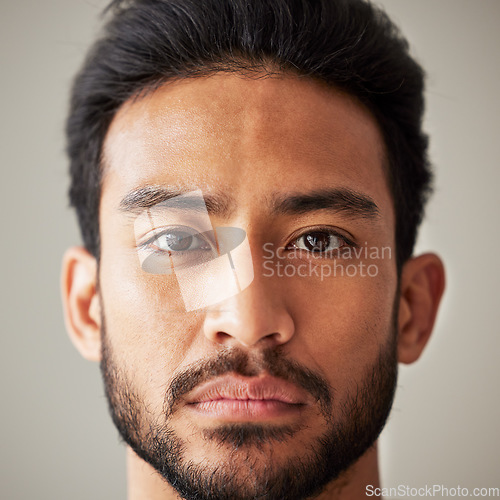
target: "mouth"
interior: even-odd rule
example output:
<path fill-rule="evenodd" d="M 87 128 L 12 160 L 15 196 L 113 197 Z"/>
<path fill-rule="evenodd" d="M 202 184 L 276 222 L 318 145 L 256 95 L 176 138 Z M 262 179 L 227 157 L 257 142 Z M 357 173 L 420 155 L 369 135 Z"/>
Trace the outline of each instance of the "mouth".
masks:
<path fill-rule="evenodd" d="M 268 376 L 256 377 L 252 378 L 228 375 L 203 384 L 192 391 L 187 400 L 187 407 L 199 415 L 227 422 L 244 422 L 270 420 L 293 416 L 299 414 L 312 403 L 311 398 L 305 391 L 290 383 L 283 380 Z"/>

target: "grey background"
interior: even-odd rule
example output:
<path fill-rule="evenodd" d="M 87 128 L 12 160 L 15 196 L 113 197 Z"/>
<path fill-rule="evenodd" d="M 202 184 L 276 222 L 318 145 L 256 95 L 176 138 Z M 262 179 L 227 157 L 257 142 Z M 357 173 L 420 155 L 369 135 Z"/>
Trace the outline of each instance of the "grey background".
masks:
<path fill-rule="evenodd" d="M 67 174 L 62 131 L 70 82 L 98 28 L 98 14 L 106 2 L 95 0 L 0 0 L 1 126 L 0 141 L 2 236 L 0 370 L 1 383 L 0 442 L 0 499 L 117 499 L 126 497 L 124 450 L 108 417 L 97 365 L 84 361 L 72 346 L 63 327 L 59 291 L 60 260 L 65 248 L 79 242 L 75 219 L 66 202 Z M 381 460 L 383 484 L 388 487 L 441 484 L 448 487 L 499 487 L 500 411 L 498 353 L 500 349 L 498 291 L 499 206 L 500 106 L 499 92 L 500 0 L 383 0 L 383 5 L 409 38 L 416 56 L 429 71 L 427 129 L 432 137 L 432 157 L 437 169 L 437 186 L 419 242 L 419 251 L 434 249 L 445 259 L 448 275 L 448 288 L 432 341 L 418 364 L 402 368 L 396 402 L 388 425 L 382 436 Z"/>

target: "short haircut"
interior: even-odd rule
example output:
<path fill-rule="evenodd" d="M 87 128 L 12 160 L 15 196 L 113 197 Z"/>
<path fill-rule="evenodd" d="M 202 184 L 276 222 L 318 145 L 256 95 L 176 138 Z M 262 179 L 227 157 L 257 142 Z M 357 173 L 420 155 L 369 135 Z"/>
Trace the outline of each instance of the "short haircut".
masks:
<path fill-rule="evenodd" d="M 67 149 L 70 160 L 70 202 L 76 208 L 84 245 L 98 259 L 100 250 L 99 223 L 103 142 L 111 121 L 122 104 L 131 98 L 154 90 L 164 82 L 225 72 L 241 74 L 290 73 L 322 81 L 357 98 L 374 116 L 383 136 L 387 153 L 386 172 L 396 214 L 395 242 L 398 273 L 403 264 L 412 254 L 425 203 L 430 192 L 431 174 L 427 153 L 428 140 L 422 129 L 424 106 L 424 71 L 410 55 L 407 42 L 382 10 L 363 0 L 114 0 L 105 11 L 111 15 L 100 39 L 94 44 L 74 82 L 67 125 Z"/>

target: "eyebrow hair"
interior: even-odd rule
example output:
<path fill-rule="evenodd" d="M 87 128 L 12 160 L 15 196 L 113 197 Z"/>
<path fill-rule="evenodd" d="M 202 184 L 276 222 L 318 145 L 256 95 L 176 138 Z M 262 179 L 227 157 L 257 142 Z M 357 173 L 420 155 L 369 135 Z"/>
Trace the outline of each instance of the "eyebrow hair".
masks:
<path fill-rule="evenodd" d="M 129 213 L 138 214 L 146 209 L 151 208 L 171 200 L 168 206 L 169 208 L 188 209 L 196 211 L 205 211 L 205 207 L 209 214 L 222 216 L 228 214 L 230 205 L 230 199 L 221 194 L 214 195 L 208 194 L 204 194 L 202 199 L 198 196 L 187 196 L 187 193 L 192 190 L 183 190 L 175 188 L 170 188 L 162 186 L 151 185 L 130 191 L 121 201 L 119 205 L 120 211 Z"/>
<path fill-rule="evenodd" d="M 376 219 L 380 218 L 380 211 L 373 199 L 362 193 L 346 188 L 333 188 L 289 195 L 272 195 L 271 210 L 274 215 L 301 215 L 311 212 L 325 210 L 340 213 L 353 218 Z M 205 207 L 210 215 L 228 216 L 234 204 L 233 198 L 220 194 L 204 194 L 202 199 L 197 196 L 185 196 L 191 190 L 187 190 L 154 185 L 150 185 L 130 191 L 121 201 L 119 205 L 120 211 L 136 214 L 170 200 L 180 197 L 175 203 L 169 204 L 169 208 L 189 209 L 196 211 L 204 211 Z"/>
<path fill-rule="evenodd" d="M 362 193 L 346 188 L 336 188 L 334 189 L 324 189 L 305 194 L 299 194 L 283 197 L 278 197 L 273 203 L 273 212 L 282 215 L 300 215 L 315 211 L 323 210 L 327 210 L 340 213 L 352 218 L 377 219 L 380 217 L 380 211 L 373 199 Z"/>

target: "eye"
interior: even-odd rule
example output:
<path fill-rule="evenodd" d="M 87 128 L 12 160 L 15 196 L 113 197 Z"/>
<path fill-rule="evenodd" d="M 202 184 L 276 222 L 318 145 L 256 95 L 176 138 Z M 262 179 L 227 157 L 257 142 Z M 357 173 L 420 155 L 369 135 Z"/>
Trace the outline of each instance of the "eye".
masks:
<path fill-rule="evenodd" d="M 170 253 L 183 252 L 198 250 L 211 250 L 212 248 L 210 244 L 206 241 L 200 233 L 191 232 L 179 229 L 168 229 L 158 234 L 157 234 L 142 245 L 142 247 L 149 248 L 158 252 L 166 252 Z"/>
<path fill-rule="evenodd" d="M 311 231 L 303 234 L 292 243 L 292 247 L 314 253 L 326 253 L 338 250 L 346 245 L 346 240 L 340 236 L 330 231 L 322 230 L 317 230 L 315 231 Z"/>

